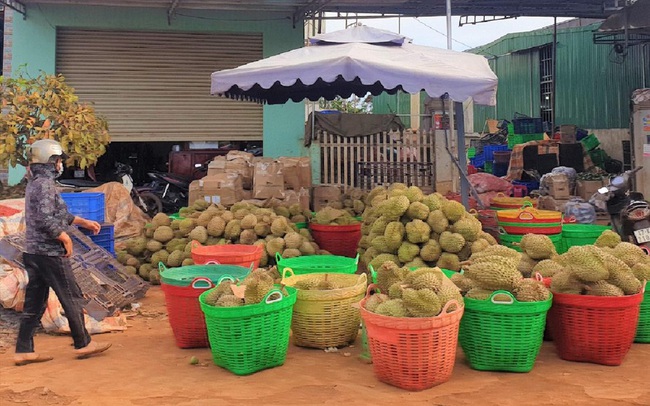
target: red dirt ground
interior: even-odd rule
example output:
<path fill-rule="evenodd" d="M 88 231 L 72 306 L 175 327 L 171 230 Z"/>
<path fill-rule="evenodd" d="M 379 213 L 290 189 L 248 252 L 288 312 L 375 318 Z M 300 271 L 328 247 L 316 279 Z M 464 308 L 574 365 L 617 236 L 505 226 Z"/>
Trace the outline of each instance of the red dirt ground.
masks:
<path fill-rule="evenodd" d="M 528 406 L 552 405 L 593 406 L 650 405 L 650 344 L 634 344 L 621 367 L 613 367 L 563 361 L 557 357 L 552 343 L 545 342 L 535 367 L 529 374 L 480 372 L 469 368 L 460 349 L 452 378 L 447 383 L 421 392 L 409 392 L 381 383 L 374 377 L 372 366 L 359 361 L 360 336 L 355 346 L 335 353 L 300 348 L 290 345 L 285 365 L 243 377 L 236 376 L 212 363 L 210 349 L 183 350 L 176 348 L 166 315 L 163 294 L 159 287 L 153 287 L 142 301 L 141 314 L 132 318 L 128 330 L 124 332 L 93 336 L 97 340 L 113 342 L 113 347 L 105 354 L 85 360 L 74 359 L 70 338 L 40 334 L 35 338 L 38 351 L 56 356 L 53 361 L 20 367 L 12 366 L 11 349 L 0 355 L 0 405 L 126 405 L 146 406 L 173 405 L 183 406 L 248 405 L 348 405 L 393 404 L 461 406 L 468 405 Z M 191 356 L 199 357 L 200 365 L 189 365 Z"/>

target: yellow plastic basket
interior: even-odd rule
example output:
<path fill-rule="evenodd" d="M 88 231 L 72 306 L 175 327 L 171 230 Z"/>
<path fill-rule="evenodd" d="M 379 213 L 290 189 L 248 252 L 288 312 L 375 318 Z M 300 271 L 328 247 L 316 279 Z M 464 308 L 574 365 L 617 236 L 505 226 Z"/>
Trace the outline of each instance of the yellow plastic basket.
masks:
<path fill-rule="evenodd" d="M 338 289 L 328 290 L 307 290 L 297 289 L 297 299 L 293 309 L 292 330 L 294 343 L 298 346 L 314 348 L 324 348 L 344 346 L 354 342 L 358 334 L 360 322 L 360 313 L 358 307 L 351 306 L 359 301 L 364 297 L 367 287 L 367 274 L 315 273 L 295 276 L 290 268 L 284 268 L 282 283 L 293 288 L 299 281 L 309 279 L 324 280 L 327 275 L 327 280 L 344 287 Z"/>
<path fill-rule="evenodd" d="M 537 199 L 533 199 L 529 197 L 509 197 L 502 193 L 498 193 L 495 197 L 491 199 L 490 203 L 490 207 L 495 210 L 514 209 L 518 209 L 525 205 L 529 205 L 533 207 L 537 207 Z"/>

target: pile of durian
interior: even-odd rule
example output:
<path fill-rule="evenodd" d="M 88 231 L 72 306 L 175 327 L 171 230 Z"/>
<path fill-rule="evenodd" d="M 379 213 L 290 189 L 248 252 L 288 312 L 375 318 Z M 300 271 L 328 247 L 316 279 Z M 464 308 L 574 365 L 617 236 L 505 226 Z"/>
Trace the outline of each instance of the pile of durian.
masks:
<path fill-rule="evenodd" d="M 429 267 L 433 266 L 456 271 L 460 270 L 460 263 L 468 259 L 473 252 L 477 252 L 498 243 L 492 236 L 482 231 L 482 226 L 476 217 L 468 213 L 462 204 L 452 200 L 448 200 L 438 193 L 426 195 L 417 187 L 396 183 L 388 187 L 378 186 L 366 196 L 366 207 L 363 214 L 362 237 L 359 243 L 359 252 L 363 263 L 378 269 L 383 263 L 388 261 L 408 267 Z"/>
<path fill-rule="evenodd" d="M 543 283 L 534 279 L 525 278 L 519 270 L 519 265 L 523 255 L 511 248 L 499 245 L 494 245 L 472 255 L 469 260 L 463 263 L 463 272 L 454 274 L 451 279 L 461 291 L 465 298 L 480 300 L 488 300 L 496 290 L 502 290 L 510 292 L 518 301 L 527 302 L 545 301 L 550 297 L 550 293 Z"/>
<path fill-rule="evenodd" d="M 395 262 L 386 261 L 377 269 L 377 286 L 381 293 L 376 293 L 368 298 L 365 303 L 366 310 L 382 315 L 394 317 L 434 317 L 440 314 L 447 302 L 455 298 L 462 305 L 463 299 L 458 288 L 444 275 L 440 268 L 424 267 L 412 270 L 406 267 L 399 267 Z M 450 310 L 456 309 L 450 306 Z"/>
<path fill-rule="evenodd" d="M 215 287 L 208 291 L 204 299 L 206 304 L 218 307 L 235 307 L 261 303 L 272 290 L 277 288 L 272 270 L 256 269 L 249 274 L 239 285 L 237 281 L 225 280 Z M 283 295 L 288 296 L 287 290 L 280 286 Z"/>
<path fill-rule="evenodd" d="M 350 214 L 348 211 L 344 210 L 336 209 L 330 206 L 328 206 L 316 212 L 311 219 L 310 222 L 317 224 L 324 225 L 347 225 L 358 224 L 360 221 Z"/>
<path fill-rule="evenodd" d="M 361 216 L 365 209 L 366 204 L 365 203 L 367 193 L 359 189 L 355 188 L 351 188 L 341 195 L 340 201 L 330 202 L 327 206 L 335 209 L 344 210 L 351 216 L 354 217 Z"/>
<path fill-rule="evenodd" d="M 605 231 L 599 238 L 594 245 L 578 246 L 571 247 L 567 252 L 552 259 L 557 268 L 557 272 L 552 276 L 551 285 L 551 291 L 559 293 L 604 296 L 620 296 L 637 294 L 641 291 L 644 281 L 650 280 L 650 258 L 639 246 L 626 242 L 622 242 L 617 234 L 611 231 Z"/>
<path fill-rule="evenodd" d="M 329 279 L 329 274 L 320 275 L 316 274 L 299 280 L 292 286 L 299 290 L 334 290 L 344 288 L 349 286 L 342 285 L 333 281 Z"/>
<path fill-rule="evenodd" d="M 299 205 L 288 207 L 262 208 L 246 203 L 237 203 L 229 209 L 199 200 L 182 212 L 188 217 L 173 220 L 168 216 L 162 213 L 157 214 L 145 227 L 143 235 L 126 241 L 124 250 L 118 251 L 116 256 L 118 261 L 126 266 L 126 272 L 138 275 L 154 284 L 159 283 L 158 265 L 160 261 L 168 267 L 175 267 L 192 265 L 191 249 L 193 239 L 204 245 L 236 244 L 255 245 L 262 245 L 264 250 L 260 263 L 262 267 L 274 263 L 276 253 L 280 253 L 284 259 L 307 255 L 321 255 L 329 253 L 320 249 L 313 239 L 308 229 L 297 229 L 292 219 L 301 220 L 306 217 Z"/>

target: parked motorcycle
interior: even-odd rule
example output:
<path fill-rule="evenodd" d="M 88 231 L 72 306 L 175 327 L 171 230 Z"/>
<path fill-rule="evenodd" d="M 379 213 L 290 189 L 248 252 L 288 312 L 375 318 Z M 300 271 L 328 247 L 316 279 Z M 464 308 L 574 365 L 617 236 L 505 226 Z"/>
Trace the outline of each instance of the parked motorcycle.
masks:
<path fill-rule="evenodd" d="M 606 210 L 610 214 L 612 223 L 612 229 L 620 235 L 623 241 L 631 242 L 642 247 L 650 253 L 650 204 L 644 200 L 644 196 L 640 192 L 631 191 L 631 177 L 638 171 L 642 169 L 642 167 L 631 170 L 627 171 L 622 174 L 611 179 L 608 185 L 599 189 L 598 193 L 606 203 Z"/>
<path fill-rule="evenodd" d="M 133 171 L 132 167 L 127 164 L 119 162 L 115 162 L 115 168 L 113 172 L 113 176 L 114 180 L 120 182 L 129 192 L 134 204 L 146 214 L 151 217 L 163 210 L 163 205 L 159 197 L 155 194 L 142 188 L 134 187 L 132 175 Z M 58 179 L 57 183 L 64 187 L 83 190 L 100 186 L 107 182 L 99 182 L 81 179 Z"/>
<path fill-rule="evenodd" d="M 191 180 L 182 176 L 170 173 L 154 171 L 146 173 L 151 178 L 151 182 L 144 186 L 143 189 L 157 197 L 161 202 L 163 211 L 167 213 L 174 213 L 179 211 L 183 207 L 188 206 L 189 188 Z"/>

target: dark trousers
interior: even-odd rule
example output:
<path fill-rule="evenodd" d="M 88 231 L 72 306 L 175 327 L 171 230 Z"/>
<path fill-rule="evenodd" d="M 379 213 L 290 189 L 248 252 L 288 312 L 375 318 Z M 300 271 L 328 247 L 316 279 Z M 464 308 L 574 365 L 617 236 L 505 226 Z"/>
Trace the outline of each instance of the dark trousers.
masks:
<path fill-rule="evenodd" d="M 81 290 L 76 282 L 68 258 L 23 253 L 23 259 L 29 280 L 26 290 L 24 307 L 16 345 L 16 353 L 25 353 L 34 352 L 34 344 L 33 337 L 47 306 L 50 287 L 54 290 L 63 308 L 68 321 L 75 347 L 77 349 L 87 346 L 91 340 L 90 336 L 85 327 L 83 308 L 85 302 Z"/>

